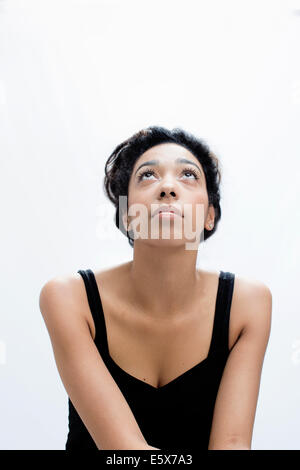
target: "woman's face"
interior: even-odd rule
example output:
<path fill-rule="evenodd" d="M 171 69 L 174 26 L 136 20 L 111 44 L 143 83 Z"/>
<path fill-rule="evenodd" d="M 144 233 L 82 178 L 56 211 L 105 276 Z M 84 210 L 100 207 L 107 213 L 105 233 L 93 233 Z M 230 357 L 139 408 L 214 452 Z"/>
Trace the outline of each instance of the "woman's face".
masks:
<path fill-rule="evenodd" d="M 204 172 L 198 159 L 188 150 L 184 147 L 173 143 L 163 143 L 150 148 L 141 155 L 135 163 L 129 183 L 128 194 L 128 221 L 135 234 L 134 239 L 151 245 L 164 244 L 177 246 L 187 242 L 194 242 L 196 232 L 198 236 L 204 230 L 204 224 L 214 220 L 214 208 L 208 204 L 208 197 Z M 155 214 L 155 210 L 164 205 L 173 205 L 180 210 L 181 215 Z M 192 232 L 194 236 L 188 235 Z M 126 218 L 122 219 L 126 222 Z"/>

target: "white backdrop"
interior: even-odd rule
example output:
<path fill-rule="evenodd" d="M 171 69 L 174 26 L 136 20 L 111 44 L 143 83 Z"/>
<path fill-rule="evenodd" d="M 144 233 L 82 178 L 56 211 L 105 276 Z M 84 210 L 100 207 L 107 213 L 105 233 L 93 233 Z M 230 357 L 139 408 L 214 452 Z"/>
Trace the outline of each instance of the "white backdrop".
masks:
<path fill-rule="evenodd" d="M 14 1 L 2 0 L 0 4 L 0 53 L 1 265 L 0 372 L 1 376 L 0 427 L 0 449 L 64 449 L 67 433 L 67 395 L 57 370 L 49 336 L 39 309 L 39 293 L 44 283 L 51 278 L 89 268 L 99 269 L 130 261 L 133 253 L 128 241 L 113 225 L 113 206 L 102 190 L 105 162 L 116 145 L 136 131 L 149 125 L 179 126 L 204 139 L 221 160 L 223 175 L 221 201 L 222 217 L 216 234 L 199 249 L 198 264 L 204 268 L 228 271 L 265 282 L 273 293 L 273 312 L 271 334 L 264 362 L 252 443 L 252 449 L 299 449 L 300 396 L 299 239 L 299 147 L 300 76 L 299 55 L 300 25 L 300 0 L 217 1 L 133 0 Z M 107 205 L 112 228 L 106 240 L 101 232 L 101 209 Z"/>

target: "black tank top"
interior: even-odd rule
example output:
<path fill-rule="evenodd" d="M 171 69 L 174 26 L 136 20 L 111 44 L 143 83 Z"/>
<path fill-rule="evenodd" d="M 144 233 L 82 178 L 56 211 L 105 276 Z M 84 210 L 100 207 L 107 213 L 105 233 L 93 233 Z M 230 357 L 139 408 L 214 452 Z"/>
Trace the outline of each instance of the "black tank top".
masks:
<path fill-rule="evenodd" d="M 92 270 L 78 270 L 84 281 L 89 304 L 95 325 L 96 333 L 94 342 L 104 362 L 128 403 L 147 443 L 162 450 L 167 449 L 197 449 L 207 450 L 208 446 L 215 402 L 221 378 L 229 353 L 229 324 L 231 305 L 235 275 L 233 273 L 220 271 L 214 317 L 214 321 L 209 352 L 206 358 L 171 381 L 164 385 L 157 388 L 129 374 L 116 364 L 109 354 L 105 321 L 101 299 L 96 280 Z M 69 398 L 68 397 L 69 413 L 69 430 L 65 447 L 66 450 L 98 450 L 96 445 Z"/>

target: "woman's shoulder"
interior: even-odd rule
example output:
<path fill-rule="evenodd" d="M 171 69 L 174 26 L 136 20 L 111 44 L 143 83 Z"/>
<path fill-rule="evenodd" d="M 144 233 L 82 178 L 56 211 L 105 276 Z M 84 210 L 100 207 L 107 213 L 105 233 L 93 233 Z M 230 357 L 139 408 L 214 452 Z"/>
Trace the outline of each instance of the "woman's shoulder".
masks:
<path fill-rule="evenodd" d="M 231 315 L 234 317 L 239 319 L 240 324 L 244 330 L 247 328 L 254 328 L 263 321 L 269 323 L 272 309 L 272 294 L 268 285 L 261 280 L 250 276 L 246 276 L 234 273 L 234 284 L 232 302 Z"/>
<path fill-rule="evenodd" d="M 254 278 L 250 276 L 243 276 L 229 269 L 210 270 L 206 269 L 206 270 L 199 269 L 197 272 L 204 275 L 208 278 L 219 277 L 222 271 L 224 273 L 229 273 L 234 279 L 234 286 L 235 290 L 239 293 L 240 297 L 244 297 L 251 296 L 256 293 L 271 293 L 271 291 L 267 284 L 261 280 Z"/>
<path fill-rule="evenodd" d="M 46 285 L 54 288 L 56 286 L 61 289 L 71 289 L 77 285 L 81 283 L 82 275 L 77 271 L 84 271 L 91 270 L 96 278 L 103 279 L 116 277 L 126 270 L 130 262 L 120 264 L 101 269 L 95 268 L 83 267 L 72 273 L 61 273 L 53 277 L 46 281 L 43 287 Z"/>
<path fill-rule="evenodd" d="M 235 282 L 236 289 L 238 292 L 240 300 L 245 300 L 253 297 L 259 295 L 267 295 L 265 296 L 271 295 L 271 291 L 269 287 L 266 283 L 259 279 L 248 276 L 242 276 L 238 274 L 234 273 Z"/>
<path fill-rule="evenodd" d="M 78 271 L 85 271 L 90 268 L 84 267 L 73 273 L 61 273 L 51 278 L 44 283 L 40 291 L 39 298 L 39 306 L 44 318 L 49 316 L 47 312 L 53 311 L 55 306 L 56 311 L 64 312 L 72 318 L 77 317 L 85 320 L 92 334 L 93 331 L 93 323 L 89 306 L 87 289 L 83 277 Z M 112 268 L 97 270 L 92 269 L 97 283 L 103 283 L 106 278 L 108 282 L 105 287 L 105 291 L 107 291 L 111 282 L 111 275 L 114 271 L 115 267 Z"/>
<path fill-rule="evenodd" d="M 247 327 L 255 325 L 262 321 L 262 315 L 268 322 L 270 314 L 272 302 L 272 294 L 268 285 L 260 279 L 249 276 L 245 276 L 225 268 L 217 270 L 209 269 L 204 270 L 202 269 L 198 270 L 201 284 L 201 277 L 205 282 L 203 283 L 207 292 L 212 292 L 215 296 L 216 288 L 221 272 L 226 273 L 230 273 L 233 277 L 233 285 L 230 316 L 232 324 L 236 325 L 236 330 L 242 330 Z M 214 286 L 214 289 L 209 289 L 209 286 Z"/>

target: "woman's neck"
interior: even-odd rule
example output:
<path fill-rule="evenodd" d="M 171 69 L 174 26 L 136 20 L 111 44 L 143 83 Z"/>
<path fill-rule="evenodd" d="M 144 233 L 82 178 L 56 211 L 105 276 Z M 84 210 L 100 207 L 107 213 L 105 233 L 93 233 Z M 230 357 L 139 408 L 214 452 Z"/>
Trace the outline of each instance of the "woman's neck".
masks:
<path fill-rule="evenodd" d="M 176 247 L 155 247 L 142 243 L 135 243 L 133 261 L 128 263 L 128 279 L 137 305 L 141 306 L 143 311 L 150 312 L 152 317 L 167 317 L 174 316 L 193 305 L 196 297 L 199 299 L 199 293 L 204 282 L 204 277 L 202 273 L 196 269 L 197 250 L 186 250 L 184 246 Z"/>

